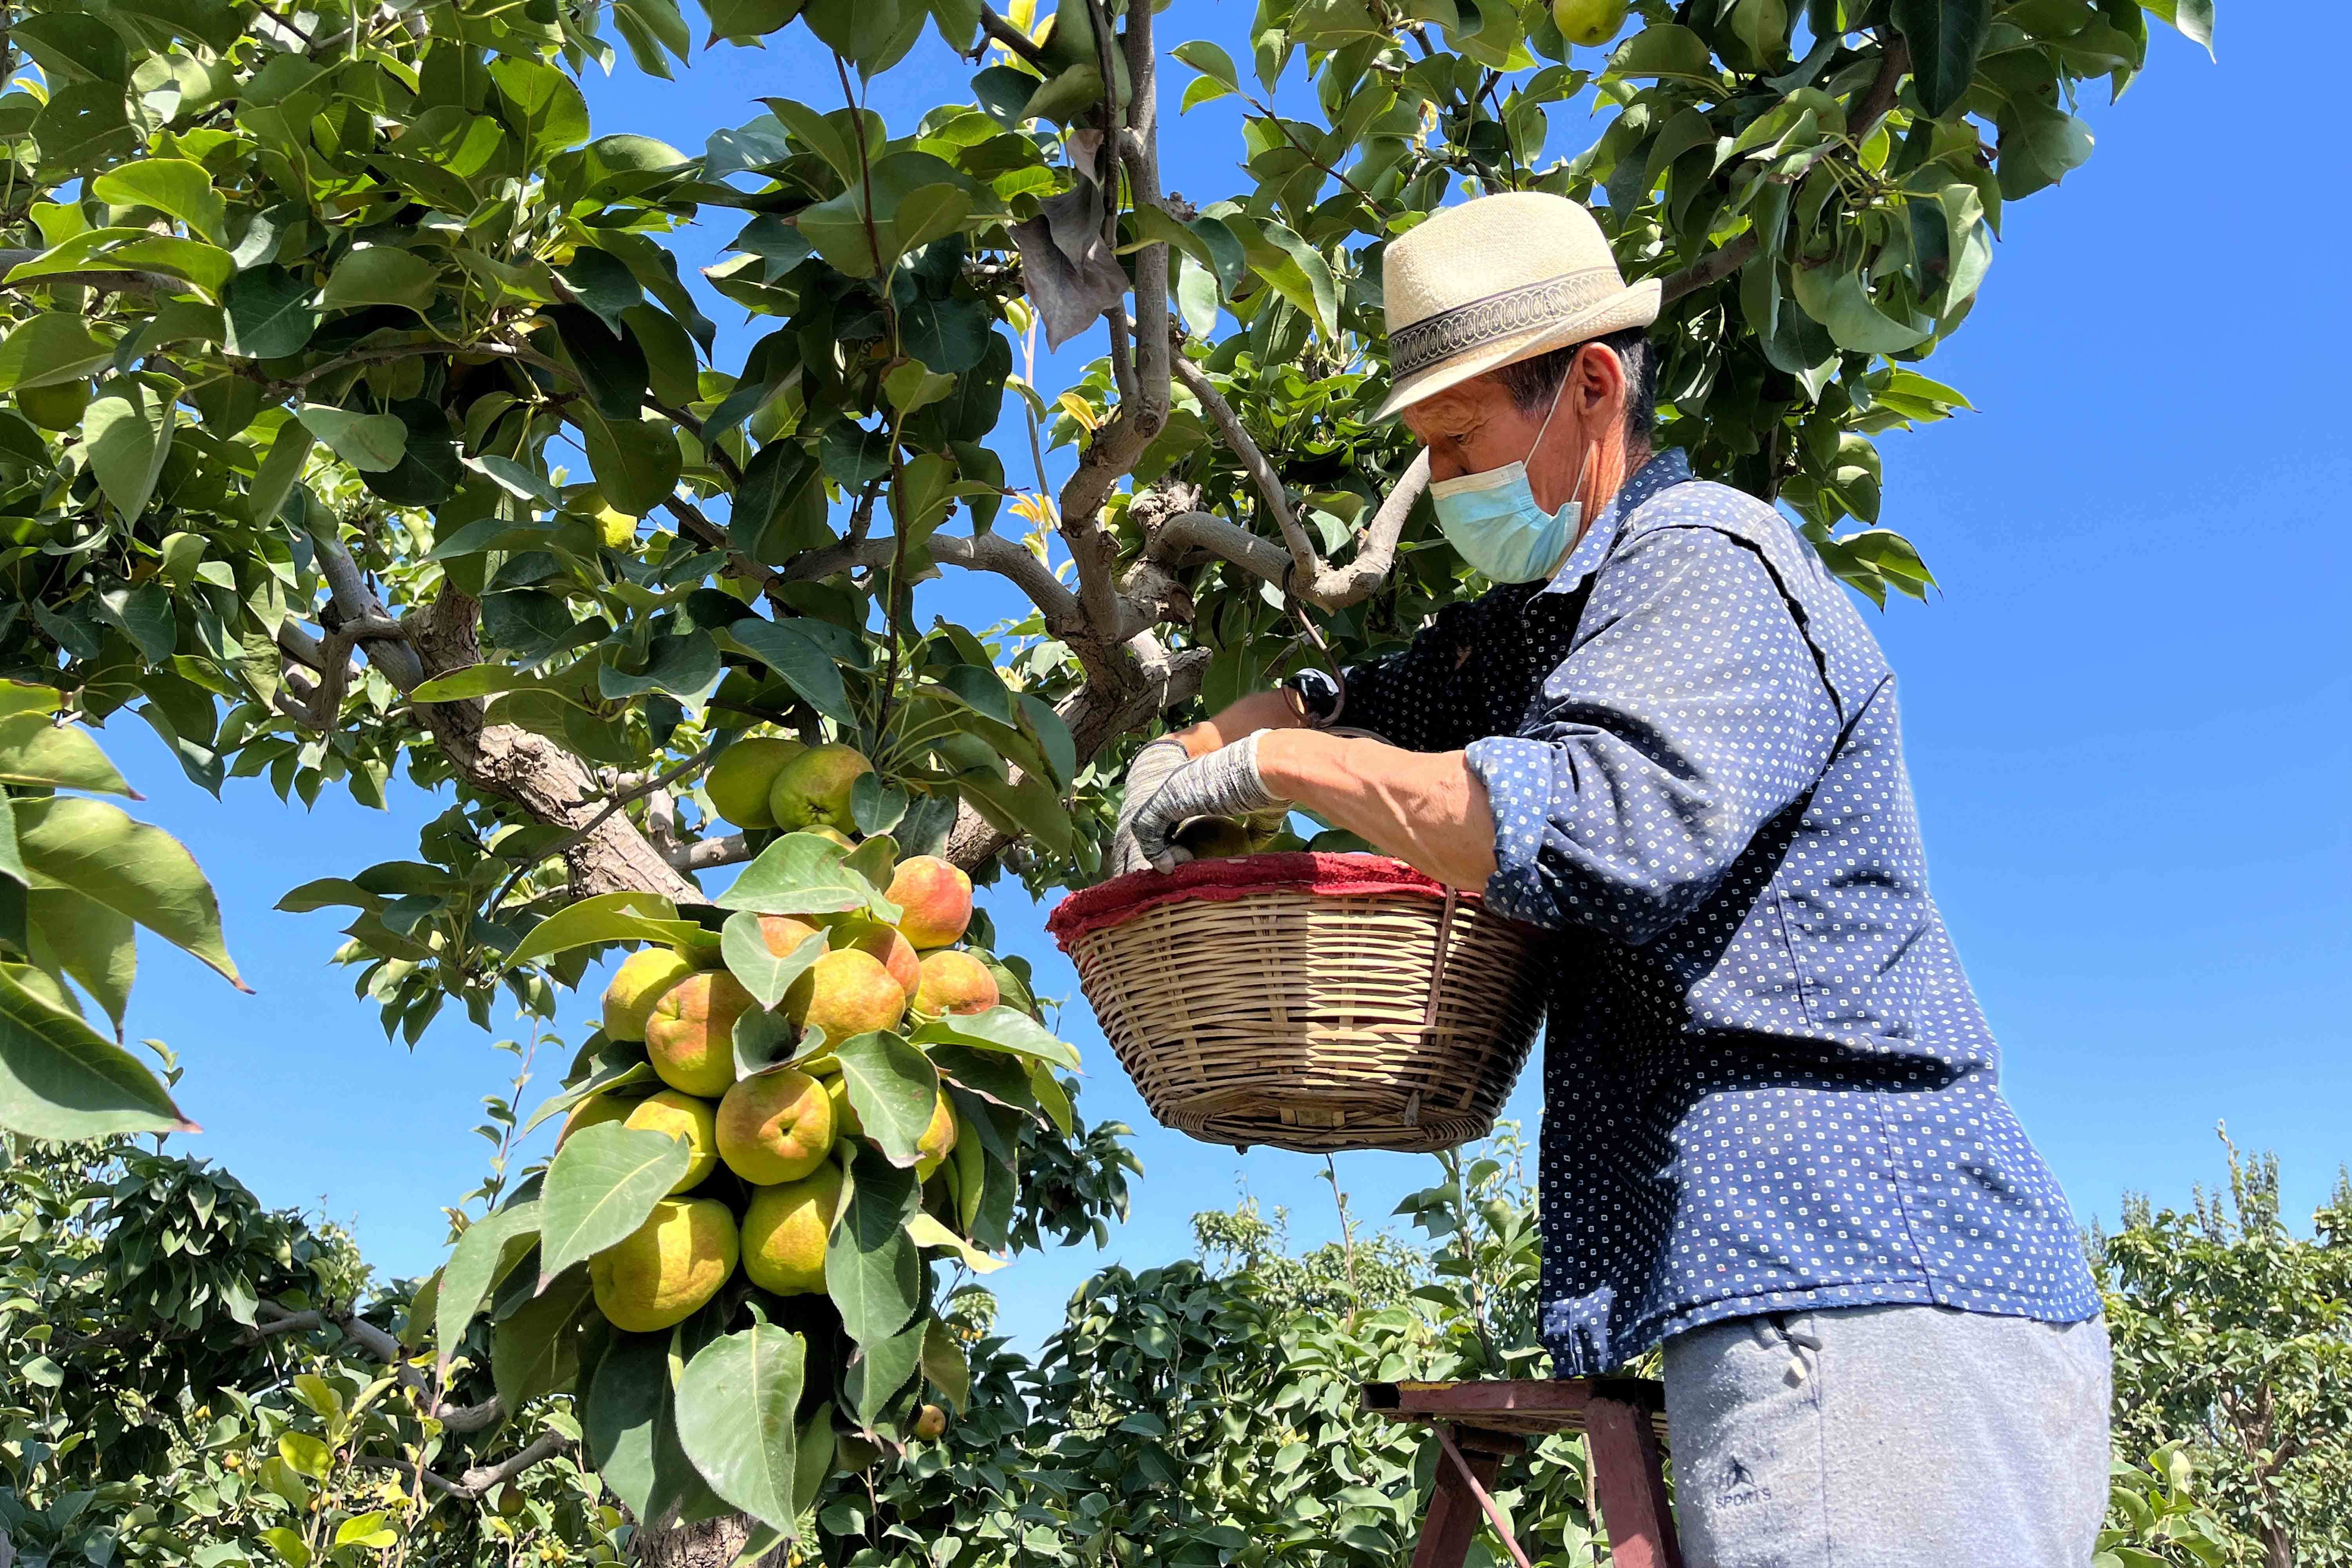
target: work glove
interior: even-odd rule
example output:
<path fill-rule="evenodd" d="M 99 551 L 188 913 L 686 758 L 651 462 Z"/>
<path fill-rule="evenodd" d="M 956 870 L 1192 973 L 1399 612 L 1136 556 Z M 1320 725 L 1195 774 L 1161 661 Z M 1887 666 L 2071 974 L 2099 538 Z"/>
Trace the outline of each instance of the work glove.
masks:
<path fill-rule="evenodd" d="M 1192 760 L 1183 744 L 1172 737 L 1160 737 L 1142 745 L 1132 758 L 1124 777 L 1122 800 L 1111 846 L 1111 872 L 1115 876 L 1147 868 L 1150 863 L 1138 846 L 1131 827 L 1135 818 L 1160 787 Z"/>
<path fill-rule="evenodd" d="M 1276 808 L 1283 804 L 1266 788 L 1257 765 L 1258 733 L 1255 732 L 1204 756 L 1187 762 L 1163 783 L 1126 825 L 1143 860 L 1164 872 L 1191 857 L 1171 840 L 1177 829 L 1187 821 L 1202 817 L 1239 819 Z"/>

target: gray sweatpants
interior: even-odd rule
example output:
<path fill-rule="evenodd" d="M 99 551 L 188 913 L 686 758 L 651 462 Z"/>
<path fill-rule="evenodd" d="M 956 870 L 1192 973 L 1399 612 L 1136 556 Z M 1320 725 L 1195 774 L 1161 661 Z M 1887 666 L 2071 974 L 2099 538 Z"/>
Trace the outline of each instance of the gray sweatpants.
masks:
<path fill-rule="evenodd" d="M 1730 1319 L 1673 1337 L 1664 1345 L 1664 1379 L 1679 1532 L 1689 1568 L 2088 1568 L 2108 1500 L 2109 1351 L 2102 1319 L 2063 1325 L 1927 1306 L 1894 1305 Z"/>

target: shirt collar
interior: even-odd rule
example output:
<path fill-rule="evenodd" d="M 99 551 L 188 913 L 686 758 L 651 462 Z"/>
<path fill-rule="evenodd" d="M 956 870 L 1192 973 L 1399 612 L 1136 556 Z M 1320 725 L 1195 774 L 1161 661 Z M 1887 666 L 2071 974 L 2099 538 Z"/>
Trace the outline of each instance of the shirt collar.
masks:
<path fill-rule="evenodd" d="M 1596 515 L 1559 570 L 1540 592 L 1546 595 L 1574 591 L 1596 570 L 1616 542 L 1624 518 L 1659 491 L 1693 477 L 1685 452 L 1675 447 L 1653 456 L 1623 484 L 1609 504 Z"/>

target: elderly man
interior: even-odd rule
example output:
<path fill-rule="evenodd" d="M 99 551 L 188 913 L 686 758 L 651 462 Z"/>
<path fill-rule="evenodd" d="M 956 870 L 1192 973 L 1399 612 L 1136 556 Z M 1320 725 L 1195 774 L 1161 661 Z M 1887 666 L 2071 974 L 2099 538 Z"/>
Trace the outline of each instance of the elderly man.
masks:
<path fill-rule="evenodd" d="M 1626 287 L 1591 216 L 1564 197 L 1511 193 L 1449 208 L 1390 245 L 1383 270 L 1394 385 L 1385 405 L 1425 444 L 1438 526 L 1494 589 L 1440 613 L 1404 652 L 1329 680 L 1299 679 L 1145 747 L 1131 767 L 1118 851 L 1122 868 L 1171 862 L 1169 835 L 1183 821 L 1296 805 L 1557 936 L 1559 956 L 1543 1067 L 1541 1333 L 1562 1376 L 1605 1373 L 1662 1341 L 1678 1513 L 1689 1562 L 1710 1568 L 2059 1568 L 2089 1563 L 2106 1498 L 2108 1358 L 2099 1301 L 2067 1204 L 1998 1089 L 1998 1052 L 1931 897 L 1901 747 L 1893 676 L 1854 605 L 1770 505 L 1694 477 L 1680 451 L 1652 452 L 1655 282 Z M 1342 724 L 1384 740 L 1317 729 L 1338 699 Z"/>

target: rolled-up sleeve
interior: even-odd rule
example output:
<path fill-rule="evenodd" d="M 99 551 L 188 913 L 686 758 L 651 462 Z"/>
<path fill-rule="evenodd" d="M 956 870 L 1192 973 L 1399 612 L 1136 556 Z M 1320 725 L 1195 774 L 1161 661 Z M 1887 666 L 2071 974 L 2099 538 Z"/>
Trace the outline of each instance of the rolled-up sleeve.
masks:
<path fill-rule="evenodd" d="M 1598 626 L 1544 681 L 1541 721 L 1520 735 L 1483 738 L 1466 747 L 1468 764 L 1486 786 L 1496 824 L 1496 869 L 1486 889 L 1490 903 L 1505 913 L 1551 929 L 1583 925 L 1638 944 L 1668 930 L 1705 901 L 1762 826 L 1797 800 L 1816 780 L 1836 742 L 1840 721 L 1814 652 L 1773 574 L 1754 550 L 1716 530 L 1674 527 L 1637 539 L 1601 570 L 1584 624 Z"/>

